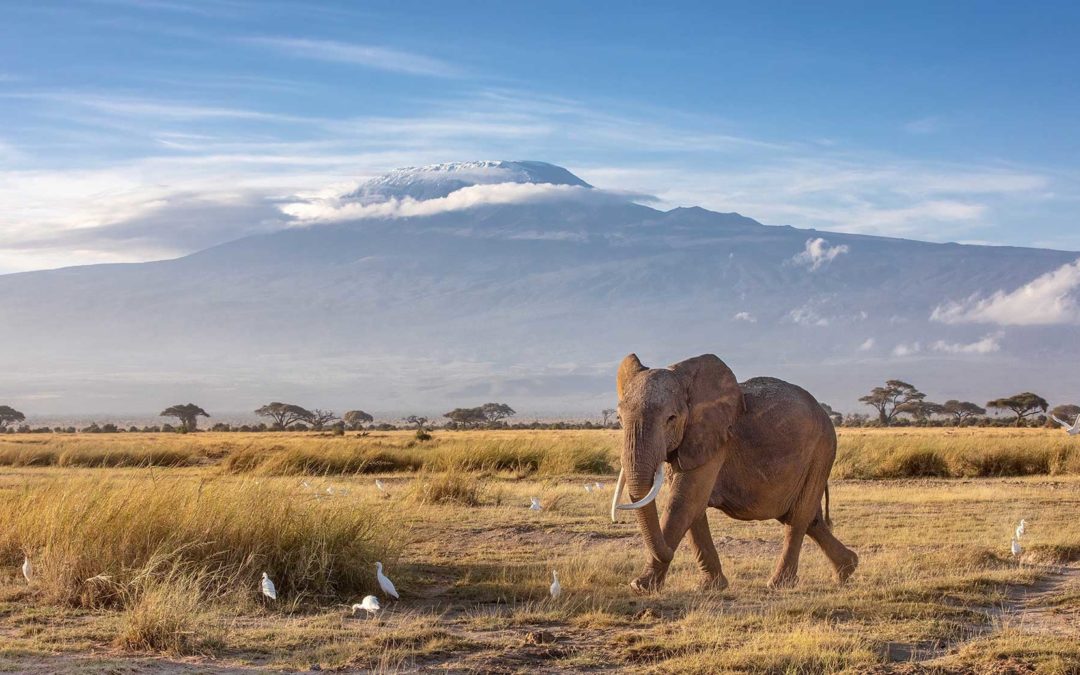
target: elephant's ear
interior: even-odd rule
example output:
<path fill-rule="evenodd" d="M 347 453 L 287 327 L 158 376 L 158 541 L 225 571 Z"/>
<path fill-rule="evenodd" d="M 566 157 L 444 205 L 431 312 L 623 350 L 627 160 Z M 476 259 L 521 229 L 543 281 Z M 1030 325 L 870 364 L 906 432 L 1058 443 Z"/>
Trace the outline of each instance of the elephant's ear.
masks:
<path fill-rule="evenodd" d="M 685 383 L 687 395 L 688 416 L 682 440 L 677 450 L 677 457 L 680 469 L 686 471 L 700 466 L 721 450 L 728 440 L 737 417 L 743 410 L 743 399 L 742 392 L 733 373 L 723 361 L 714 355 L 706 354 L 676 364 L 670 367 Z"/>
<path fill-rule="evenodd" d="M 646 367 L 641 363 L 636 354 L 632 353 L 625 357 L 620 364 L 617 375 L 617 394 L 620 401 L 624 398 L 624 393 L 631 380 L 640 372 L 646 370 Z"/>

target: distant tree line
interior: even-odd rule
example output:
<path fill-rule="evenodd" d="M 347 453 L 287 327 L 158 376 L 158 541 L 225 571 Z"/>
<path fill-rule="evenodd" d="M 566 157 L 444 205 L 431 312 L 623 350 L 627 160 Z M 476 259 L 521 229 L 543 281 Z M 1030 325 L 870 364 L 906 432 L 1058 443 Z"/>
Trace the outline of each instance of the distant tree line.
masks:
<path fill-rule="evenodd" d="M 1032 392 L 1024 392 L 988 401 L 984 407 L 973 402 L 951 399 L 939 404 L 927 399 L 927 395 L 912 384 L 892 378 L 858 399 L 872 409 L 874 414 L 852 413 L 842 414 L 826 403 L 819 404 L 836 426 L 856 427 L 923 426 L 1056 426 L 1050 415 L 1070 422 L 1080 416 L 1080 404 L 1061 404 L 1051 409 L 1046 399 Z M 432 430 L 505 429 L 616 429 L 620 426 L 615 407 L 600 410 L 601 421 L 510 422 L 517 412 L 506 403 L 489 402 L 475 407 L 458 407 L 444 414 L 445 421 L 440 428 L 426 416 L 412 415 L 402 418 L 398 424 L 383 421 L 376 424 L 372 415 L 360 409 L 349 410 L 339 416 L 334 411 L 275 401 L 260 407 L 253 412 L 267 422 L 234 425 L 222 422 L 214 423 L 209 430 L 219 432 L 328 431 L 341 436 L 347 431 L 369 432 L 407 429 L 415 432 L 418 439 L 428 440 Z M 159 416 L 176 419 L 176 424 L 120 427 L 112 423 L 94 423 L 78 429 L 74 426 L 34 427 L 25 424 L 26 415 L 8 405 L 0 405 L 0 433 L 77 433 L 164 432 L 189 433 L 197 431 L 200 417 L 210 418 L 210 414 L 193 402 L 168 406 Z M 1008 417 L 988 416 L 988 409 L 1007 411 Z"/>

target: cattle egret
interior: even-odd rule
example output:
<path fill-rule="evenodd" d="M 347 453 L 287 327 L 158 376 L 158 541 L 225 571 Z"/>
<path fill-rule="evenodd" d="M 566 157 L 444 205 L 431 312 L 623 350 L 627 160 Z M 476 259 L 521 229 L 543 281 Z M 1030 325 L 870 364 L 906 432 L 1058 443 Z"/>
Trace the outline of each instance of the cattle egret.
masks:
<path fill-rule="evenodd" d="M 329 495 L 333 495 L 333 488 L 330 486 L 329 485 L 326 489 L 326 493 Z"/>
<path fill-rule="evenodd" d="M 380 561 L 376 563 L 377 574 L 377 578 L 379 585 L 383 592 L 392 597 L 398 600 L 399 596 L 393 583 L 383 573 L 383 565 Z"/>
<path fill-rule="evenodd" d="M 557 599 L 561 593 L 561 586 L 559 582 L 558 575 L 557 571 L 552 571 L 553 577 L 553 582 L 550 587 L 550 594 L 553 599 Z"/>
<path fill-rule="evenodd" d="M 1071 424 L 1061 420 L 1052 414 L 1051 418 L 1062 427 L 1064 428 L 1069 435 L 1080 435 L 1080 415 L 1078 415 L 1075 421 Z"/>
<path fill-rule="evenodd" d="M 375 596 L 369 595 L 364 597 L 361 603 L 353 604 L 352 607 L 353 615 L 359 610 L 365 610 L 368 614 L 369 617 L 374 617 L 377 612 L 381 609 L 378 599 Z"/>
<path fill-rule="evenodd" d="M 604 486 L 602 483 L 598 482 L 594 482 L 593 487 L 597 490 L 602 490 Z"/>
<path fill-rule="evenodd" d="M 375 484 L 377 488 L 380 492 L 386 492 L 386 487 L 384 483 L 380 479 L 376 479 Z"/>
<path fill-rule="evenodd" d="M 1018 557 L 1022 551 L 1022 548 L 1019 542 L 1014 538 L 1011 543 L 1011 552 L 1013 557 Z"/>
<path fill-rule="evenodd" d="M 24 554 L 24 561 L 21 568 L 23 575 L 28 583 L 30 584 L 33 573 L 33 567 L 31 562 L 28 556 Z"/>
<path fill-rule="evenodd" d="M 1015 538 L 1020 539 L 1026 532 L 1026 520 L 1022 519 L 1017 527 L 1015 531 Z"/>
<path fill-rule="evenodd" d="M 263 594 L 273 600 L 277 600 L 277 592 L 274 584 L 266 572 L 262 572 L 261 590 Z"/>
<path fill-rule="evenodd" d="M 531 501 L 530 510 L 538 511 L 543 509 L 540 503 L 539 499 L 536 497 L 530 497 Z"/>
<path fill-rule="evenodd" d="M 591 493 L 595 487 L 591 484 L 585 483 L 584 488 L 587 493 Z"/>

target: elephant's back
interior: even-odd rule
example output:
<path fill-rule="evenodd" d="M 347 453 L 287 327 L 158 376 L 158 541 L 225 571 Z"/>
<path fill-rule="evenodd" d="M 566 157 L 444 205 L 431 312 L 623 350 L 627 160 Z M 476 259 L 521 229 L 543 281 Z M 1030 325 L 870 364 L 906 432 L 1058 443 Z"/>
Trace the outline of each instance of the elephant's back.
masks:
<path fill-rule="evenodd" d="M 735 443 L 720 475 L 712 504 L 736 518 L 749 519 L 779 518 L 788 511 L 807 483 L 808 477 L 822 471 L 827 475 L 835 456 L 836 438 L 832 422 L 814 397 L 801 387 L 776 378 L 757 377 L 740 383 L 744 398 L 744 410 L 734 425 Z"/>

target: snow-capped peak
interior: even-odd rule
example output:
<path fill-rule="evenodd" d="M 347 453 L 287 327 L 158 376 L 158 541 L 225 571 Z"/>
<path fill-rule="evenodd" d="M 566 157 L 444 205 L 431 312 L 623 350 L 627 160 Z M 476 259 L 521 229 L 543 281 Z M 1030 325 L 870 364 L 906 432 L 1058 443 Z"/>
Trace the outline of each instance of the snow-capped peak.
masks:
<path fill-rule="evenodd" d="M 400 199 L 409 197 L 420 201 L 444 197 L 462 188 L 480 184 L 523 183 L 567 185 L 589 188 L 593 187 L 566 169 L 552 164 L 536 161 L 474 161 L 448 163 L 398 169 L 363 183 L 344 199 L 368 203 L 380 202 L 395 198 Z"/>

